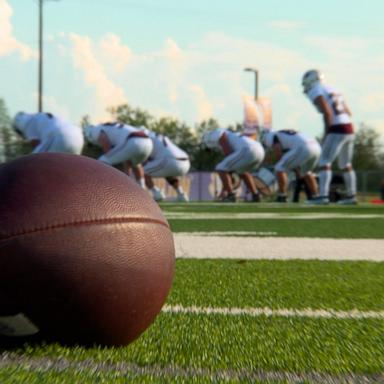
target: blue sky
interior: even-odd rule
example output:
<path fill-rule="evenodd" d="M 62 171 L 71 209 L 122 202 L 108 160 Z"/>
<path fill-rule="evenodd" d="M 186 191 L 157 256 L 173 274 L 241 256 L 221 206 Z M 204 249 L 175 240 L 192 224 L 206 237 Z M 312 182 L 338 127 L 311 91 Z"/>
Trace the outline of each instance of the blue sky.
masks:
<path fill-rule="evenodd" d="M 324 0 L 319 3 L 301 0 L 238 1 L 197 0 L 186 2 L 171 0 L 46 0 L 44 5 L 45 27 L 45 59 L 44 108 L 78 123 L 83 115 L 88 114 L 95 123 L 108 118 L 107 108 L 126 102 L 135 107 L 142 107 L 157 116 L 173 116 L 192 126 L 202 120 L 214 116 L 223 126 L 243 121 L 242 95 L 254 93 L 254 75 L 242 70 L 251 65 L 259 70 L 259 95 L 271 98 L 273 107 L 273 128 L 278 129 L 292 128 L 318 135 L 323 131 L 321 118 L 303 95 L 300 83 L 303 72 L 312 68 L 319 68 L 324 72 L 327 82 L 340 90 L 344 95 L 352 111 L 357 126 L 362 122 L 374 127 L 384 136 L 384 29 L 383 24 L 384 4 L 383 0 L 369 0 L 365 2 L 353 0 Z M 4 99 L 12 115 L 19 110 L 34 111 L 37 107 L 37 0 L 0 0 L 0 97 Z"/>

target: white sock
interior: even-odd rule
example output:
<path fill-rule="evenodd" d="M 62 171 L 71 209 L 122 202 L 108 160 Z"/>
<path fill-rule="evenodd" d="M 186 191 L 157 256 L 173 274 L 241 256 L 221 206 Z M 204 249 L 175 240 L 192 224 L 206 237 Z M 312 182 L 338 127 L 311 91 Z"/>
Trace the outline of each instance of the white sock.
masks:
<path fill-rule="evenodd" d="M 155 186 L 150 190 L 153 192 L 160 192 L 160 189 L 156 186 Z"/>
<path fill-rule="evenodd" d="M 356 195 L 356 175 L 354 170 L 352 170 L 343 173 L 343 176 L 346 188 L 348 197 Z"/>
<path fill-rule="evenodd" d="M 137 182 L 141 188 L 146 189 L 145 180 L 144 178 L 139 178 L 141 179 L 137 180 Z"/>
<path fill-rule="evenodd" d="M 332 171 L 327 169 L 328 170 L 323 170 L 319 172 L 319 195 L 322 197 L 327 197 L 329 196 L 329 192 L 332 175 Z"/>
<path fill-rule="evenodd" d="M 179 186 L 176 190 L 178 195 L 182 195 L 184 192 L 183 188 L 181 187 L 183 186 Z"/>

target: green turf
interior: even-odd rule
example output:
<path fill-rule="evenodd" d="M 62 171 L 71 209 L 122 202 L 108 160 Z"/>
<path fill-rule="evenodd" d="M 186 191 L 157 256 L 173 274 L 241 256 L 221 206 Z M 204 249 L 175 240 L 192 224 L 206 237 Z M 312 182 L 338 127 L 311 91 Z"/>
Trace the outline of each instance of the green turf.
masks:
<path fill-rule="evenodd" d="M 363 204 L 348 206 L 339 206 L 335 204 L 332 204 L 324 206 L 311 206 L 303 204 L 295 204 L 291 203 L 285 204 L 277 204 L 263 203 L 259 204 L 249 203 L 207 203 L 161 203 L 160 206 L 164 212 L 191 212 L 202 213 L 206 212 L 219 213 L 251 213 L 249 212 L 262 213 L 276 212 L 287 213 L 298 213 L 302 214 L 307 213 L 325 213 L 364 214 L 377 214 L 384 215 L 384 205 Z"/>
<path fill-rule="evenodd" d="M 267 260 L 240 261 L 232 260 L 198 260 L 178 259 L 174 283 L 168 302 L 172 304 L 223 307 L 311 308 L 316 309 L 330 308 L 338 310 L 350 310 L 356 308 L 362 310 L 384 310 L 384 263 L 356 262 L 314 261 L 293 260 L 289 261 Z"/>
<path fill-rule="evenodd" d="M 166 383 L 170 382 L 191 383 L 223 382 L 226 374 L 229 383 L 258 382 L 255 373 L 303 374 L 303 379 L 294 382 L 311 382 L 311 374 L 332 375 L 316 382 L 354 382 L 384 382 L 384 320 L 376 319 L 363 320 L 286 317 L 208 315 L 161 313 L 151 327 L 134 344 L 121 348 L 70 348 L 57 345 L 26 345 L 11 351 L 17 358 L 2 365 L 0 356 L 0 383 Z M 266 307 L 276 309 L 314 309 L 376 311 L 384 311 L 384 263 L 335 261 L 201 260 L 179 259 L 177 263 L 174 284 L 167 301 L 168 305 L 230 307 Z M 224 231 L 277 232 L 278 236 L 355 238 L 380 239 L 384 237 L 384 207 L 361 205 L 354 207 L 302 207 L 292 204 L 286 206 L 243 204 L 161 204 L 166 213 L 210 213 L 210 219 L 169 219 L 173 231 Z M 274 218 L 270 219 L 232 219 L 231 213 L 271 213 L 285 216 L 317 213 L 348 215 L 352 217 L 313 219 L 307 220 Z M 263 381 L 273 383 L 289 383 L 294 381 L 282 378 Z M 215 219 L 215 213 L 229 214 L 229 219 Z M 367 377 L 347 378 L 346 374 L 367 375 Z M 380 218 L 363 218 L 358 215 L 380 215 Z"/>
<path fill-rule="evenodd" d="M 286 237 L 307 237 L 330 238 L 341 238 L 380 239 L 384 238 L 384 219 L 356 219 L 352 220 L 346 219 L 336 219 L 292 220 L 286 219 L 282 220 L 270 219 L 204 219 L 206 220 L 194 219 L 188 220 L 170 219 L 169 222 L 173 232 L 210 232 L 215 231 L 228 232 L 235 231 L 258 232 L 274 232 L 275 236 Z"/>

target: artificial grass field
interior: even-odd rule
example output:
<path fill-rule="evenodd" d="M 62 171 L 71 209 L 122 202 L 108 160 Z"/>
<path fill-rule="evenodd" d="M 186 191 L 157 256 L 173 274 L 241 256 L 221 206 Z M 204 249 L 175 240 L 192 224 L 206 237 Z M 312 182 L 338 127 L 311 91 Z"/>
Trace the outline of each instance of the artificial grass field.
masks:
<path fill-rule="evenodd" d="M 167 300 L 167 306 L 230 308 L 262 308 L 279 309 L 345 311 L 348 315 L 341 318 L 334 316 L 323 318 L 311 315 L 305 316 L 247 315 L 162 312 L 153 325 L 135 342 L 125 348 L 69 348 L 58 345 L 26 345 L 13 349 L 2 349 L 0 361 L 0 383 L 158 383 L 171 382 L 200 383 L 223 382 L 269 382 L 273 383 L 310 382 L 384 382 L 384 263 L 373 262 L 280 260 L 213 260 L 177 259 L 174 286 Z M 240 204 L 196 204 L 163 204 L 162 208 L 170 218 L 171 227 L 175 232 L 200 231 L 277 231 L 279 236 L 357 238 L 384 238 L 384 207 L 361 205 L 354 207 L 310 207 Z M 260 219 L 215 219 L 215 214 L 242 214 L 270 213 L 277 214 L 276 218 Z M 172 212 L 199 214 L 208 213 L 210 218 L 172 219 Z M 309 216 L 320 213 L 328 215 L 345 215 L 341 218 L 302 219 L 293 217 L 298 214 Z M 351 318 L 347 316 L 355 310 L 374 313 L 372 318 Z M 293 218 L 280 218 L 287 215 Z"/>

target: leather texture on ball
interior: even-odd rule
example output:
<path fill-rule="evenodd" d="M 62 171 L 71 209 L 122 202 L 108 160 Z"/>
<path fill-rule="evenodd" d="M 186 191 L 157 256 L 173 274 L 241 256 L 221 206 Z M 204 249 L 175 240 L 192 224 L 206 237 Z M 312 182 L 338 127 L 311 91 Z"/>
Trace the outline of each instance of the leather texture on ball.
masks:
<path fill-rule="evenodd" d="M 0 316 L 10 316 L 22 313 L 39 329 L 36 338 L 65 343 L 115 345 L 125 345 L 133 341 L 152 323 L 162 307 L 172 284 L 175 254 L 171 230 L 159 207 L 148 194 L 126 175 L 110 166 L 86 157 L 73 155 L 48 153 L 25 156 L 0 166 Z"/>

